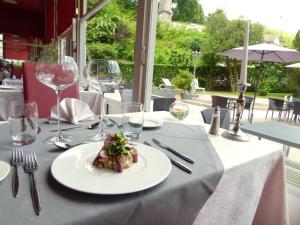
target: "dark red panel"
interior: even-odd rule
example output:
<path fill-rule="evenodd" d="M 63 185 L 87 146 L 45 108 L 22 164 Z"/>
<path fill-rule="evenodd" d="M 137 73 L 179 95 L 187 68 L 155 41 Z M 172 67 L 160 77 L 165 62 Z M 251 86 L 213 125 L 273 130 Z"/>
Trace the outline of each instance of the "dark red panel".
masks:
<path fill-rule="evenodd" d="M 58 1 L 58 33 L 60 34 L 64 32 L 68 27 L 72 25 L 72 19 L 75 15 L 75 0 L 66 0 L 62 1 Z"/>
<path fill-rule="evenodd" d="M 8 59 L 27 60 L 30 58 L 30 48 L 28 45 L 24 45 L 24 44 L 28 44 L 28 40 L 25 38 L 18 37 L 14 37 L 9 35 L 4 35 L 3 38 L 4 42 L 3 47 L 3 54 L 4 58 Z"/>

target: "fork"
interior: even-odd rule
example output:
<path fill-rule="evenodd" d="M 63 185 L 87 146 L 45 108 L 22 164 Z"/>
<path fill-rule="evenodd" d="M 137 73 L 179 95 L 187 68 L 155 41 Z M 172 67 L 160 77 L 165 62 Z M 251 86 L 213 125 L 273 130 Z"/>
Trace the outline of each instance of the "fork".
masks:
<path fill-rule="evenodd" d="M 39 193 L 35 179 L 34 172 L 36 172 L 38 169 L 38 165 L 36 155 L 34 152 L 30 152 L 26 154 L 25 153 L 25 158 L 24 169 L 25 173 L 28 173 L 30 177 L 31 193 L 32 200 L 34 209 L 36 214 L 39 215 L 42 207 L 41 206 L 41 202 Z"/>
<path fill-rule="evenodd" d="M 13 196 L 16 197 L 17 197 L 19 188 L 19 183 L 18 170 L 18 166 L 23 164 L 24 158 L 23 150 L 20 148 L 13 148 L 11 159 L 11 163 L 14 167 L 14 170 L 12 180 L 12 188 Z"/>

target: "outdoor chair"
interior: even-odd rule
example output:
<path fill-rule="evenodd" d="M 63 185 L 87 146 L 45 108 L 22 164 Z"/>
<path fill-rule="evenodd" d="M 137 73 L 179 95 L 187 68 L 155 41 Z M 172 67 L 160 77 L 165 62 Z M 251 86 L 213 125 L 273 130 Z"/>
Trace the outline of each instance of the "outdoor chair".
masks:
<path fill-rule="evenodd" d="M 201 87 L 199 87 L 199 84 L 198 79 L 193 79 L 192 84 L 192 89 L 193 91 L 202 90 L 200 91 L 205 92 L 205 88 Z"/>
<path fill-rule="evenodd" d="M 170 105 L 176 101 L 176 98 L 154 98 L 153 101 L 153 111 L 169 111 L 169 109 Z"/>
<path fill-rule="evenodd" d="M 22 64 L 23 70 L 24 93 L 24 101 L 28 101 L 30 102 L 35 101 L 37 104 L 39 114 L 39 118 L 47 118 L 51 115 L 51 111 L 52 107 L 56 105 L 57 102 L 56 95 L 53 89 L 50 88 L 38 81 L 35 76 L 36 67 L 36 63 L 29 62 L 25 62 Z M 61 95 L 61 100 L 67 97 L 72 98 L 80 99 L 79 90 L 79 86 L 78 81 L 77 83 L 64 90 Z"/>
<path fill-rule="evenodd" d="M 173 84 L 171 83 L 169 79 L 166 78 L 162 78 L 163 84 L 162 86 L 166 88 L 174 88 Z"/>
<path fill-rule="evenodd" d="M 121 87 L 119 88 L 121 97 L 121 102 L 132 102 L 132 89 L 124 89 L 124 88 L 122 89 Z"/>
<path fill-rule="evenodd" d="M 254 99 L 253 97 L 245 96 L 245 105 L 241 114 L 240 120 L 241 119 L 242 119 L 243 114 L 244 110 L 247 110 L 248 112 L 248 121 L 250 121 L 251 110 L 251 106 Z"/>
<path fill-rule="evenodd" d="M 278 118 L 280 122 L 281 118 L 282 112 L 286 110 L 285 106 L 284 106 L 285 101 L 280 99 L 277 99 L 269 98 L 269 103 L 268 108 L 267 110 L 265 119 L 267 119 L 268 113 L 270 109 L 272 111 L 272 115 L 271 118 L 273 118 L 273 115 L 274 111 L 278 111 Z"/>
<path fill-rule="evenodd" d="M 230 111 L 228 109 L 220 108 L 220 127 L 224 129 L 229 130 L 230 128 Z M 201 111 L 201 113 L 204 123 L 209 124 L 211 123 L 212 116 L 213 114 L 215 109 L 213 108 L 208 108 L 210 109 L 205 109 Z"/>
<path fill-rule="evenodd" d="M 235 114 L 235 110 L 236 106 L 235 107 L 235 102 L 234 102 L 230 99 L 227 97 L 221 96 L 211 95 L 212 101 L 212 108 L 214 108 L 218 106 L 221 108 L 223 108 L 231 110 L 233 112 L 232 121 L 234 121 Z"/>
<path fill-rule="evenodd" d="M 300 114 L 300 102 L 296 101 L 295 101 L 293 105 L 293 113 L 290 119 L 290 123 L 291 123 L 293 119 L 295 123 L 297 121 L 297 117 L 299 121 L 299 117 L 298 117 Z M 294 120 L 293 118 L 294 116 Z"/>

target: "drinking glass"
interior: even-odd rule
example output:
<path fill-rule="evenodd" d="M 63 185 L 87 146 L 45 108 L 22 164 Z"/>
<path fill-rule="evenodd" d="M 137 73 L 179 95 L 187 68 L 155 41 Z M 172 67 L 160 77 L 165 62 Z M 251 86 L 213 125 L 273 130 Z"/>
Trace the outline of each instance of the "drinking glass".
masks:
<path fill-rule="evenodd" d="M 187 104 L 183 103 L 174 103 L 170 105 L 169 111 L 172 116 L 178 120 L 182 120 L 186 118 L 189 112 L 189 109 Z"/>
<path fill-rule="evenodd" d="M 46 143 L 53 143 L 58 141 L 61 142 L 69 142 L 71 137 L 63 134 L 60 128 L 60 109 L 59 105 L 60 101 L 60 97 L 63 90 L 69 87 L 74 84 L 78 81 L 78 69 L 76 63 L 72 57 L 68 56 L 55 56 L 47 55 L 41 57 L 37 63 L 36 68 L 36 76 L 37 80 L 48 87 L 53 89 L 55 91 L 57 98 L 57 117 L 58 130 L 56 134 L 48 139 Z"/>
<path fill-rule="evenodd" d="M 130 140 L 134 140 L 138 139 L 142 131 L 144 120 L 144 116 L 143 105 L 142 103 L 134 102 L 126 102 L 128 103 L 123 103 L 122 108 L 122 113 L 123 131 L 124 135 Z"/>
<path fill-rule="evenodd" d="M 89 83 L 92 88 L 100 93 L 101 104 L 100 121 L 100 127 L 96 134 L 90 136 L 90 140 L 97 141 L 105 139 L 107 135 L 104 131 L 104 125 L 103 121 L 104 115 L 104 94 L 112 91 L 121 81 L 121 73 L 117 61 L 98 59 L 91 59 L 87 64 L 84 70 L 88 71 L 89 77 Z"/>
<path fill-rule="evenodd" d="M 9 108 L 9 115 L 8 119 L 10 134 L 14 145 L 24 145 L 33 143 L 35 141 L 38 129 L 38 113 L 37 104 L 34 102 L 26 103 L 15 101 L 14 101 L 10 103 Z"/>

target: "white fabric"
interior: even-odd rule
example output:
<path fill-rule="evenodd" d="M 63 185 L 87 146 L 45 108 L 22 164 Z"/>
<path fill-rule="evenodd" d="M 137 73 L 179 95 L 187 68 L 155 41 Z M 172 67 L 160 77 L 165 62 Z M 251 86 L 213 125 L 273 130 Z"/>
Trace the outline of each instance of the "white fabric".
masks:
<path fill-rule="evenodd" d="M 287 207 L 283 152 L 280 144 L 265 140 L 258 140 L 255 136 L 247 143 L 228 140 L 220 136 L 210 136 L 211 142 L 219 155 L 224 167 L 224 173 L 216 189 L 205 204 L 199 213 L 193 225 L 289 225 Z M 146 117 L 158 118 L 162 121 L 169 122 L 178 122 L 167 112 L 144 113 Z M 201 124 L 189 116 L 184 120 L 179 123 L 197 124 Z M 207 130 L 210 126 L 206 126 Z"/>
<path fill-rule="evenodd" d="M 89 120 L 93 120 L 94 118 L 94 114 L 90 109 L 88 105 L 80 100 L 73 98 L 64 98 L 60 103 L 60 117 L 61 121 L 69 122 L 74 124 L 78 124 L 79 121 Z M 57 108 L 58 107 L 54 106 L 51 111 L 51 119 L 57 119 Z"/>
<path fill-rule="evenodd" d="M 14 79 L 6 78 L 2 80 L 2 84 L 5 85 L 10 85 L 19 86 L 23 86 L 23 80 L 21 79 Z"/>

